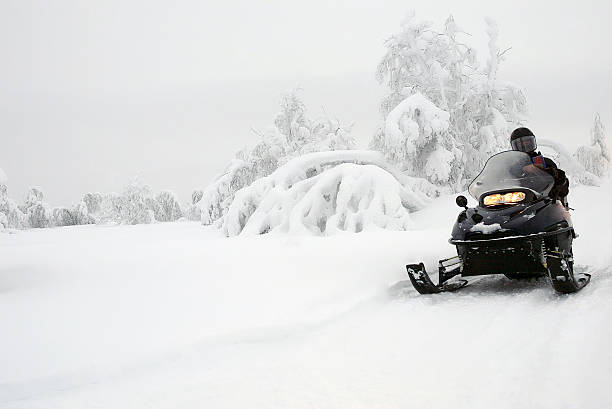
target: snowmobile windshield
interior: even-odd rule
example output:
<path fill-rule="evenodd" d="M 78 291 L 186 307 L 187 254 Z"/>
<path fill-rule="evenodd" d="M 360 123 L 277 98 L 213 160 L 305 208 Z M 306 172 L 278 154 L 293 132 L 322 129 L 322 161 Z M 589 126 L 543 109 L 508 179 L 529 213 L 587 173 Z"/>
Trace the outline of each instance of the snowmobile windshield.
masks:
<path fill-rule="evenodd" d="M 504 151 L 489 158 L 480 174 L 475 178 L 469 186 L 468 191 L 475 199 L 480 200 L 483 195 L 491 192 L 528 190 L 533 192 L 537 197 L 541 197 L 547 194 L 554 185 L 554 180 L 551 175 L 534 165 L 529 154 L 518 151 Z"/>

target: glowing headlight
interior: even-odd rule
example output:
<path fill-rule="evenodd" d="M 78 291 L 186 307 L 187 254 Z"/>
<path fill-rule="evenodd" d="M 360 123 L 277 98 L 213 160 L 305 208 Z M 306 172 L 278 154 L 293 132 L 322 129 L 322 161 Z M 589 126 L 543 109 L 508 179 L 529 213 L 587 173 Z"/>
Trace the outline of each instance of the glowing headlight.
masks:
<path fill-rule="evenodd" d="M 510 192 L 503 194 L 495 194 L 489 195 L 484 198 L 484 206 L 492 206 L 508 204 L 514 204 L 524 200 L 525 198 L 525 192 Z"/>

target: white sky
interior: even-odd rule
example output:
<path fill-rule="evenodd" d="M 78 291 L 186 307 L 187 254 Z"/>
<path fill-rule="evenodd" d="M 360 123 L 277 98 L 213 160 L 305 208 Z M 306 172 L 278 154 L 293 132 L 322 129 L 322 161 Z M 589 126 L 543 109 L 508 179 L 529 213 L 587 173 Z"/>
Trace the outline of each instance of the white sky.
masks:
<path fill-rule="evenodd" d="M 379 120 L 378 103 L 384 90 L 374 79 L 375 66 L 384 52 L 383 41 L 397 30 L 406 12 L 413 7 L 419 17 L 441 24 L 450 12 L 471 37 L 470 42 L 477 48 L 484 63 L 486 48 L 484 17 L 494 17 L 501 29 L 500 45 L 513 47 L 502 70 L 503 78 L 526 87 L 532 116 L 529 124 L 537 135 L 558 139 L 571 146 L 587 142 L 593 114 L 600 111 L 605 124 L 612 129 L 611 85 L 612 57 L 610 50 L 612 5 L 605 1 L 561 2 L 432 1 L 419 3 L 400 1 L 245 1 L 223 2 L 193 1 L 48 1 L 0 0 L 0 166 L 8 174 L 10 195 L 20 200 L 29 185 L 41 186 L 52 205 L 75 202 L 87 191 L 117 191 L 136 174 L 155 189 L 171 188 L 186 200 L 192 188 L 205 186 L 225 166 L 236 150 L 256 139 L 250 128 L 264 128 L 273 121 L 280 93 L 299 85 L 312 115 L 326 111 L 345 122 L 354 122 L 354 134 L 365 147 Z"/>

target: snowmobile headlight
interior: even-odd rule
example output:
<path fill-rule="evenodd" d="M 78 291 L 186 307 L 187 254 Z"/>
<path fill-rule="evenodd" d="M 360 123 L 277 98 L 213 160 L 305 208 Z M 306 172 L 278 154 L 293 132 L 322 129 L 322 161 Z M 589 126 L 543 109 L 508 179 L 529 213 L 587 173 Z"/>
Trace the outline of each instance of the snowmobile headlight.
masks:
<path fill-rule="evenodd" d="M 484 206 L 494 206 L 508 204 L 515 204 L 524 200 L 526 196 L 524 192 L 507 192 L 509 193 L 502 194 L 498 193 L 489 195 L 484 198 Z"/>

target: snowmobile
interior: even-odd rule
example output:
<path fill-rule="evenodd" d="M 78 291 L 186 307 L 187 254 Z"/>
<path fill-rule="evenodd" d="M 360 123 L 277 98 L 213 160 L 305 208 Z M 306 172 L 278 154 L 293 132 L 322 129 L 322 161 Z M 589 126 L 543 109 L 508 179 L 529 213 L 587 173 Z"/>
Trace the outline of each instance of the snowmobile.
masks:
<path fill-rule="evenodd" d="M 468 208 L 468 199 L 461 195 L 456 198 L 457 205 L 465 209 L 458 214 L 449 242 L 456 247 L 457 256 L 438 261 L 438 284 L 434 284 L 428 274 L 423 263 L 406 265 L 406 269 L 414 287 L 420 294 L 431 294 L 456 290 L 465 286 L 469 282 L 463 277 L 469 277 L 496 274 L 503 274 L 512 279 L 548 276 L 554 289 L 559 293 L 576 293 L 590 282 L 590 274 L 574 272 L 573 264 L 572 241 L 577 238 L 568 209 L 562 202 L 548 196 L 554 185 L 554 177 L 534 164 L 529 154 L 518 151 L 506 151 L 492 156 L 486 163 L 482 171 L 469 185 L 468 191 L 479 204 L 473 208 Z"/>

